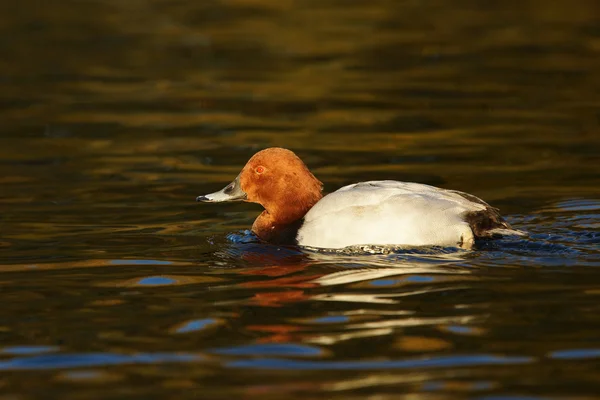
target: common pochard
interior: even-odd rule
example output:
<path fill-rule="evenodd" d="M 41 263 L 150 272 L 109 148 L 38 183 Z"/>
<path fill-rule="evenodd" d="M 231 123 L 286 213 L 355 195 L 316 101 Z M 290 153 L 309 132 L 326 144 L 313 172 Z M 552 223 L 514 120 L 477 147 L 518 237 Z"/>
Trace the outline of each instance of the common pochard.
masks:
<path fill-rule="evenodd" d="M 252 156 L 235 180 L 220 191 L 197 197 L 196 201 L 207 202 L 246 201 L 260 204 L 265 208 L 252 225 L 252 230 L 261 240 L 278 244 L 295 244 L 314 248 L 337 249 L 357 245 L 378 245 L 419 246 L 430 245 L 460 247 L 470 250 L 477 239 L 494 238 L 506 235 L 523 235 L 520 231 L 514 230 L 500 215 L 497 209 L 475 196 L 457 191 L 438 188 L 429 185 L 388 180 L 363 182 L 345 186 L 323 197 L 321 183 L 309 170 L 302 160 L 289 150 L 281 148 L 267 148 Z"/>

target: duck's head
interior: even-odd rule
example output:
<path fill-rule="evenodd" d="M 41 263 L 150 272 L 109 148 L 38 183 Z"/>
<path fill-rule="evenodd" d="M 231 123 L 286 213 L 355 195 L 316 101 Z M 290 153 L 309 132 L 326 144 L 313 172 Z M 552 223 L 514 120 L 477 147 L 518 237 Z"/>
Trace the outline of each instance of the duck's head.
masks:
<path fill-rule="evenodd" d="M 302 218 L 307 211 L 322 197 L 322 184 L 308 169 L 302 160 L 289 150 L 281 148 L 268 148 L 257 153 L 248 161 L 234 181 L 221 190 L 213 193 L 197 197 L 196 200 L 200 202 L 215 202 L 244 201 L 258 203 L 262 205 L 269 214 L 277 217 L 281 222 L 292 221 Z"/>

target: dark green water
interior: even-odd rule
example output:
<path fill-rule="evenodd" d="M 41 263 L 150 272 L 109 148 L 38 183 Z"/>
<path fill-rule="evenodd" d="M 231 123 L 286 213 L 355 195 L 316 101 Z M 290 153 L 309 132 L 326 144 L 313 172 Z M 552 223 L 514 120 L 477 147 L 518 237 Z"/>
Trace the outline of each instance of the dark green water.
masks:
<path fill-rule="evenodd" d="M 0 399 L 222 399 L 571 398 L 595 398 L 600 391 L 600 9 L 599 2 L 375 1 L 371 2 L 230 0 L 226 1 L 63 1 L 57 3 L 3 2 L 0 13 Z M 385 255 L 329 256 L 253 243 L 244 233 L 261 209 L 251 204 L 199 205 L 193 199 L 228 184 L 255 150 L 281 145 L 297 152 L 330 191 L 356 181 L 382 179 L 416 181 L 474 193 L 500 208 L 512 224 L 532 234 L 529 240 L 505 241 L 467 253 L 411 251 Z"/>

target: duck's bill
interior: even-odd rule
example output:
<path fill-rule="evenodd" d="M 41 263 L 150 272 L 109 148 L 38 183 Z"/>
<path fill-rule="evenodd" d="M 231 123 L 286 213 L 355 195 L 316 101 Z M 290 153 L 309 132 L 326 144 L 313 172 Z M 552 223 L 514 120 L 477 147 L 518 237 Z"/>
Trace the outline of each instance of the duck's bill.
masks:
<path fill-rule="evenodd" d="M 222 202 L 239 201 L 243 201 L 247 199 L 247 195 L 241 188 L 239 174 L 238 177 L 232 182 L 223 189 L 219 191 L 210 194 L 198 196 L 195 201 L 202 202 Z"/>

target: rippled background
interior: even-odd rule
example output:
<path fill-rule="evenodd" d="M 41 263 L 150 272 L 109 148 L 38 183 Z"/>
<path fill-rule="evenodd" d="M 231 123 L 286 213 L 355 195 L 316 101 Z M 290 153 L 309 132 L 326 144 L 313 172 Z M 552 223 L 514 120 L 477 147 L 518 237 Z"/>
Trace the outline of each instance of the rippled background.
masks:
<path fill-rule="evenodd" d="M 595 398 L 600 391 L 600 9 L 598 1 L 513 2 L 455 1 L 226 0 L 218 1 L 116 0 L 41 2 L 23 1 L 0 4 L 0 399 L 111 399 L 222 398 L 263 399 L 530 398 Z M 261 208 L 251 204 L 198 205 L 194 198 L 227 185 L 254 152 L 268 146 L 286 146 L 301 156 L 329 191 L 356 181 L 382 179 L 416 181 L 473 193 L 500 207 L 511 223 L 531 234 L 530 240 L 507 240 L 467 253 L 436 249 L 357 256 L 322 254 L 258 244 L 246 232 Z"/>

